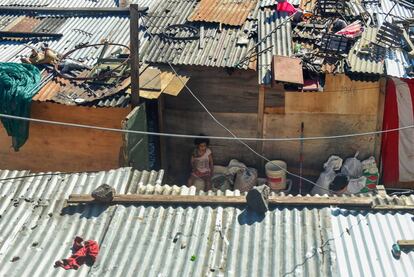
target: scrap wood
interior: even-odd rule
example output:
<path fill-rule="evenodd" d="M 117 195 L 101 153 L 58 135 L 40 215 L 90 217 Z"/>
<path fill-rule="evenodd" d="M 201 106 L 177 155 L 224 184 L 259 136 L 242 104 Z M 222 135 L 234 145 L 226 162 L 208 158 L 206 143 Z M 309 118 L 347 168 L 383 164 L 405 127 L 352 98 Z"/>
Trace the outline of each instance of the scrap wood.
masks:
<path fill-rule="evenodd" d="M 397 244 L 401 247 L 405 248 L 409 248 L 414 247 L 414 240 L 397 240 Z"/>
<path fill-rule="evenodd" d="M 114 196 L 113 200 L 110 204 L 192 204 L 200 205 L 204 204 L 219 205 L 243 205 L 247 203 L 245 196 L 221 196 L 199 195 L 147 195 L 133 194 L 123 195 L 119 194 Z M 324 196 L 319 197 L 307 196 L 303 197 L 281 196 L 269 196 L 269 205 L 305 205 L 326 206 L 337 205 L 342 206 L 367 207 L 371 207 L 373 199 L 370 197 L 360 197 L 348 198 Z M 71 194 L 67 202 L 68 204 L 85 203 L 92 203 L 97 201 L 89 194 Z"/>
<path fill-rule="evenodd" d="M 392 210 L 399 211 L 414 211 L 414 205 L 374 205 L 372 208 L 372 209 L 380 211 L 394 211 Z"/>

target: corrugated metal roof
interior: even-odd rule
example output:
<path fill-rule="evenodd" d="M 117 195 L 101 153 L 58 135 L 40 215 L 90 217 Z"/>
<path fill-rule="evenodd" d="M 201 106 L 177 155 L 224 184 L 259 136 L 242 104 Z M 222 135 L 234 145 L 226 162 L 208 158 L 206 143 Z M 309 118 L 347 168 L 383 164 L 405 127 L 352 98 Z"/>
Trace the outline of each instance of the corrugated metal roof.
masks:
<path fill-rule="evenodd" d="M 399 261 L 391 259 L 389 251 L 396 239 L 412 238 L 414 229 L 410 214 L 351 212 L 328 208 L 272 208 L 264 217 L 240 207 L 133 205 L 82 205 L 66 207 L 65 201 L 71 193 L 89 193 L 103 182 L 113 186 L 118 193 L 165 194 L 196 195 L 195 188 L 162 185 L 163 172 L 139 172 L 126 167 L 106 172 L 35 176 L 12 180 L 0 181 L 0 274 L 11 276 L 322 276 L 355 276 L 363 272 L 362 276 L 380 276 L 390 268 L 395 276 L 407 276 L 413 269 L 413 253 L 405 254 Z M 77 271 L 68 271 L 52 267 L 55 261 L 69 256 L 73 238 L 78 235 L 99 242 L 100 250 L 97 261 L 91 268 L 83 266 Z M 27 176 L 30 172 L 0 170 L 0 179 Z M 414 196 L 401 199 L 395 197 L 377 201 L 382 204 L 404 202 L 414 203 Z M 237 192 L 226 191 L 224 195 L 241 195 Z M 175 244 L 173 240 L 178 233 L 182 233 Z"/>
<path fill-rule="evenodd" d="M 0 6 L 15 6 L 38 7 L 72 7 L 76 8 L 80 7 L 85 8 L 112 7 L 116 7 L 120 6 L 120 2 L 123 0 L 0 0 Z M 129 0 L 128 3 L 136 3 L 143 7 L 147 7 L 151 8 L 157 4 L 158 0 Z"/>
<path fill-rule="evenodd" d="M 373 49 L 369 47 L 369 43 L 376 41 L 378 29 L 374 27 L 367 27 L 364 31 L 361 38 L 359 40 L 352 48 L 349 53 L 348 58 L 348 71 L 356 73 L 362 73 L 380 75 L 384 73 L 384 65 L 385 49 L 378 47 L 376 47 Z M 364 54 L 364 50 L 368 52 Z M 366 50 L 363 48 L 367 48 Z"/>
<path fill-rule="evenodd" d="M 247 17 L 252 10 L 256 7 L 257 0 L 200 0 L 197 6 L 192 13 L 188 18 L 189 22 L 190 21 L 213 22 L 236 26 L 241 26 L 246 21 Z"/>
<path fill-rule="evenodd" d="M 413 17 L 414 11 L 411 9 L 397 3 L 396 6 L 395 3 L 397 2 L 390 0 L 380 0 L 380 6 L 379 6 L 375 4 L 369 4 L 365 5 L 367 11 L 371 14 L 375 14 L 378 25 L 381 26 L 387 17 L 387 21 L 392 22 L 393 17 L 394 18 L 398 19 L 399 18 L 409 18 Z M 391 8 L 393 8 L 392 11 L 390 12 Z M 387 16 L 388 12 L 390 14 Z M 395 7 L 393 9 L 394 4 L 395 6 Z"/>
<path fill-rule="evenodd" d="M 110 0 L 101 0 L 97 1 L 91 0 L 0 0 L 0 6 L 16 6 L 39 7 L 116 7 L 116 1 Z"/>
<path fill-rule="evenodd" d="M 345 2 L 346 6 L 347 7 L 345 11 L 347 16 L 356 17 L 357 17 L 366 12 L 363 6 L 360 2 L 359 0 L 350 0 L 352 1 L 347 1 Z"/>
<path fill-rule="evenodd" d="M 271 72 L 271 68 L 272 58 L 274 55 L 291 56 L 292 52 L 291 23 L 289 20 L 287 22 L 288 14 L 286 13 L 280 13 L 275 11 L 266 10 L 259 13 L 259 19 L 258 38 L 259 42 L 258 51 L 258 75 L 260 84 L 270 84 L 272 79 Z M 272 32 L 278 27 L 276 32 Z M 282 23 L 286 21 L 286 23 L 282 24 Z"/>
<path fill-rule="evenodd" d="M 220 67 L 235 67 L 238 62 L 247 55 L 247 51 L 254 46 L 254 41 L 248 38 L 249 32 L 240 29 L 224 28 L 220 31 L 217 27 L 205 26 L 203 32 L 201 42 L 198 40 L 176 41 L 171 41 L 157 37 L 151 42 L 146 50 L 146 61 L 154 63 L 163 63 L 170 62 L 177 65 L 194 65 Z M 248 68 L 249 64 L 246 62 L 240 65 L 240 68 Z M 246 44 L 238 42 L 241 37 L 245 37 Z M 249 24 L 250 22 L 245 23 Z"/>
<path fill-rule="evenodd" d="M 390 76 L 409 79 L 414 78 L 413 74 L 409 74 L 410 72 L 414 72 L 414 58 L 410 58 L 406 52 L 400 49 L 388 49 L 385 61 L 386 73 Z"/>
<path fill-rule="evenodd" d="M 147 16 L 141 19 L 140 44 L 140 55 L 150 62 L 164 63 L 168 61 L 176 64 L 214 66 L 221 67 L 235 67 L 238 61 L 243 58 L 248 48 L 253 46 L 255 39 L 250 37 L 251 33 L 256 32 L 256 25 L 254 19 L 255 13 L 250 14 L 252 20 L 248 20 L 241 28 L 222 27 L 220 31 L 218 27 L 205 26 L 201 41 L 197 40 L 187 41 L 168 41 L 162 40 L 162 51 L 160 51 L 159 42 L 160 38 L 156 36 L 156 40 L 151 40 L 149 35 L 145 34 L 145 24 L 153 35 L 162 35 L 165 27 L 172 25 L 186 23 L 188 16 L 193 12 L 198 0 L 170 0 L 162 1 L 156 0 L 157 4 L 150 9 Z M 99 43 L 104 40 L 127 45 L 129 44 L 129 18 L 117 16 L 89 17 L 67 17 L 64 23 L 52 31 L 64 34 L 64 38 L 53 41 L 46 41 L 52 49 L 60 53 L 64 53 L 78 45 Z M 19 61 L 21 57 L 29 55 L 31 50 L 25 46 L 7 42 L 0 42 L 0 61 Z M 88 48 L 74 53 L 71 57 L 84 60 L 89 65 L 93 65 L 102 49 Z M 27 43 L 36 47 L 43 43 L 34 41 Z M 112 47 L 107 51 L 115 51 L 118 47 Z M 6 17 L 5 24 L 11 19 Z M 242 68 L 248 68 L 247 62 Z M 196 29 L 203 28 L 196 24 Z M 240 43 L 240 38 L 246 42 Z"/>
<path fill-rule="evenodd" d="M 333 208 L 331 217 L 332 223 L 333 235 L 335 239 L 335 245 L 339 271 L 340 276 L 393 276 L 397 277 L 404 276 L 412 276 L 414 269 L 414 252 L 403 253 L 400 259 L 395 259 L 390 251 L 393 244 L 402 239 L 410 239 L 414 238 L 414 222 L 411 214 L 405 213 L 367 213 L 347 211 Z"/>
<path fill-rule="evenodd" d="M 390 13 L 393 16 L 405 18 L 408 18 L 413 17 L 413 10 L 405 6 L 399 4 L 395 1 L 391 0 L 381 0 L 381 8 L 384 14 Z M 392 9 L 391 13 L 390 11 Z"/>
<path fill-rule="evenodd" d="M 250 37 L 251 33 L 256 31 L 255 22 L 249 20 L 241 27 L 235 27 L 223 26 L 220 30 L 219 26 L 214 26 L 202 23 L 194 26 L 199 32 L 200 39 L 192 40 L 173 40 L 164 38 L 162 35 L 164 28 L 170 25 L 183 24 L 187 22 L 187 18 L 191 14 L 195 7 L 197 2 L 192 0 L 179 1 L 177 5 L 176 0 L 161 1 L 159 8 L 154 10 L 146 24 L 148 24 L 150 33 L 157 36 L 143 47 L 146 62 L 161 63 L 170 62 L 177 65 L 194 65 L 220 67 L 235 67 L 240 60 L 245 57 L 247 50 L 254 46 L 254 39 Z M 188 36 L 188 31 L 177 29 L 177 36 Z M 238 67 L 247 69 L 249 65 L 247 62 Z M 244 38 L 244 42 L 240 43 L 240 38 Z M 169 9 L 168 15 L 164 12 Z"/>

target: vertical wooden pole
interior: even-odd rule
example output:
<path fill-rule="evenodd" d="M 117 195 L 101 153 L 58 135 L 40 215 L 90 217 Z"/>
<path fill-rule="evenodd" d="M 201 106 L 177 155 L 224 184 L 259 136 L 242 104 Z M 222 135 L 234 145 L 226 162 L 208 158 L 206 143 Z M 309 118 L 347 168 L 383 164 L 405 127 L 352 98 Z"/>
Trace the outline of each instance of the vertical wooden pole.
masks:
<path fill-rule="evenodd" d="M 140 104 L 139 87 L 139 17 L 138 4 L 130 4 L 130 54 L 131 76 L 131 101 L 132 107 L 138 106 Z"/>
<path fill-rule="evenodd" d="M 376 130 L 382 130 L 383 123 L 384 109 L 385 102 L 386 86 L 387 81 L 386 78 L 381 78 L 379 82 L 379 88 L 377 112 L 377 119 Z M 382 169 L 381 156 L 382 135 L 381 134 L 377 134 L 374 138 L 375 139 L 374 144 L 374 155 L 380 169 Z M 381 174 L 381 170 L 380 171 Z"/>
<path fill-rule="evenodd" d="M 164 100 L 165 102 L 164 96 L 165 95 L 161 94 L 158 100 L 158 118 L 159 132 L 165 132 L 164 119 L 164 109 L 165 105 Z M 160 139 L 160 151 L 161 165 L 161 169 L 164 169 L 166 175 L 168 169 L 168 165 L 166 153 L 166 137 L 161 136 Z"/>
<path fill-rule="evenodd" d="M 257 125 L 257 137 L 259 138 L 263 138 L 264 132 L 264 119 L 265 99 L 265 87 L 263 86 L 259 86 L 258 104 Z M 263 142 L 258 140 L 257 145 L 257 151 L 261 154 L 263 154 Z M 262 170 L 263 169 L 264 163 L 264 159 L 260 158 L 259 157 L 258 164 Z"/>

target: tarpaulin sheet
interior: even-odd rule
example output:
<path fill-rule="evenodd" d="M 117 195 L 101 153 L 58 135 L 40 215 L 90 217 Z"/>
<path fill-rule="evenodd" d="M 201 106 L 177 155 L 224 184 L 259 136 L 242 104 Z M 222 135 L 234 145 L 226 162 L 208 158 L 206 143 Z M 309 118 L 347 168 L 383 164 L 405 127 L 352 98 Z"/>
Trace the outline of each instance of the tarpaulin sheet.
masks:
<path fill-rule="evenodd" d="M 30 117 L 30 110 L 32 98 L 37 91 L 40 83 L 41 77 L 40 71 L 34 66 L 29 64 L 9 63 L 0 63 L 0 113 L 24 117 Z M 12 145 L 15 151 L 18 151 L 21 146 L 23 146 L 27 139 L 29 134 L 29 122 L 20 120 L 1 118 L 1 121 L 7 132 L 12 138 Z"/>

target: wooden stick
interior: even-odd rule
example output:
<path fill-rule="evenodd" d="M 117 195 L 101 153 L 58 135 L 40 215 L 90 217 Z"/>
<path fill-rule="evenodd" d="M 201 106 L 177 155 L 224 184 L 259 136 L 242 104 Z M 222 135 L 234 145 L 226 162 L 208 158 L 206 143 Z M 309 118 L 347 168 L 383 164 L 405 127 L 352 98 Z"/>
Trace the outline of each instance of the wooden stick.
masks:
<path fill-rule="evenodd" d="M 384 211 L 394 211 L 392 210 L 399 211 L 414 211 L 414 205 L 377 205 L 372 207 L 373 210 Z"/>
<path fill-rule="evenodd" d="M 189 196 L 185 195 L 149 195 L 131 194 L 129 195 L 115 195 L 111 204 L 140 204 L 144 203 L 149 204 L 194 204 L 199 205 L 203 204 L 214 205 L 242 205 L 246 204 L 246 200 L 245 196 L 220 196 L 198 195 Z M 347 206 L 352 206 L 371 207 L 372 203 L 372 198 L 368 197 L 354 198 L 326 197 L 300 197 L 278 196 L 271 196 L 269 199 L 269 205 L 305 205 L 328 206 L 332 205 Z M 69 196 L 68 203 L 91 203 L 96 201 L 88 194 L 73 194 Z"/>
<path fill-rule="evenodd" d="M 414 247 L 414 240 L 398 240 L 397 243 L 400 247 Z"/>

